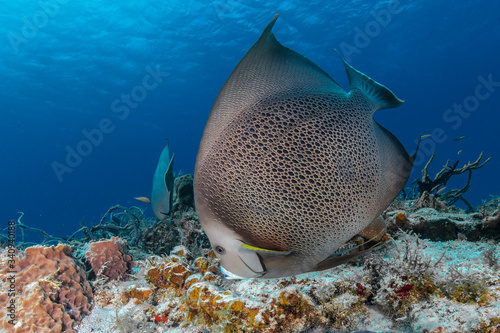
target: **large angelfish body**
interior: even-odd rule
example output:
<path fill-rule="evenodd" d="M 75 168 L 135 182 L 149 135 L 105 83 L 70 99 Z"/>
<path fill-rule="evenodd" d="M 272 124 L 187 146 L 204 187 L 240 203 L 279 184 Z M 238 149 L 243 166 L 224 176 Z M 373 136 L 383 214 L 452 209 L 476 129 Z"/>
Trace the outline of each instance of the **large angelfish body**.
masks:
<path fill-rule="evenodd" d="M 349 240 L 375 226 L 381 230 L 379 216 L 397 195 L 406 183 L 414 161 L 395 136 L 376 122 L 373 117 L 374 112 L 380 109 L 397 107 L 403 103 L 389 89 L 371 79 L 344 62 L 350 85 L 349 91 L 345 90 L 312 61 L 279 43 L 271 31 L 277 15 L 266 28 L 260 38 L 239 63 L 222 88 L 215 102 L 206 125 L 198 152 L 194 180 L 195 202 L 200 221 L 217 255 L 221 260 L 221 269 L 227 276 L 246 278 L 254 277 L 269 278 L 286 276 L 330 268 L 351 259 L 354 255 L 342 255 L 340 250 Z"/>

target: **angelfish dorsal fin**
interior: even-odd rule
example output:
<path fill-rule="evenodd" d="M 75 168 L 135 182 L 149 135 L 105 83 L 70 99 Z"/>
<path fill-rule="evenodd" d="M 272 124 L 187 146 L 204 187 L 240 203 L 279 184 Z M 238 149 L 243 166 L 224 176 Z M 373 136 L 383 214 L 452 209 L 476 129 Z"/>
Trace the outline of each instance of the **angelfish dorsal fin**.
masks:
<path fill-rule="evenodd" d="M 233 71 L 224 85 L 221 89 L 212 109 L 209 120 L 206 125 L 204 133 L 211 134 L 205 137 L 200 146 L 198 159 L 204 160 L 206 148 L 213 145 L 219 138 L 225 128 L 245 110 L 255 104 L 277 96 L 297 95 L 299 93 L 333 93 L 346 94 L 345 90 L 327 73 L 309 59 L 279 43 L 272 32 L 273 26 L 277 19 L 276 17 L 269 23 L 256 43 L 252 46 Z"/>
<path fill-rule="evenodd" d="M 344 60 L 339 54 L 348 75 L 350 90 L 355 89 L 359 89 L 371 100 L 375 107 L 373 111 L 388 108 L 394 108 L 400 106 L 405 101 L 398 99 L 392 91 L 383 85 L 377 82 L 361 72 L 355 69 Z"/>
<path fill-rule="evenodd" d="M 279 93 L 293 92 L 295 94 L 299 91 L 306 92 L 317 91 L 343 93 L 347 93 L 330 75 L 313 62 L 304 56 L 282 45 L 274 36 L 272 29 L 278 17 L 277 14 L 264 30 L 257 42 L 250 49 L 237 66 L 224 86 L 230 86 L 236 88 L 241 85 L 245 85 L 246 94 L 241 96 L 247 103 L 252 96 L 261 100 Z"/>

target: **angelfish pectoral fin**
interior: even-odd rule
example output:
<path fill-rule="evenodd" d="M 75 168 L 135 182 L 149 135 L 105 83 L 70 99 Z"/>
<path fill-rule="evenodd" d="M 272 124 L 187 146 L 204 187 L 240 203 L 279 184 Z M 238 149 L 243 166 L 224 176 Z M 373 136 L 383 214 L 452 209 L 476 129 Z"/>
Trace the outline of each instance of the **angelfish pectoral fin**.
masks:
<path fill-rule="evenodd" d="M 287 255 L 291 253 L 291 251 L 285 251 L 273 250 L 261 248 L 247 244 L 242 242 L 241 246 L 240 244 L 240 249 L 261 254 L 266 257 L 282 256 Z"/>
<path fill-rule="evenodd" d="M 238 255 L 249 269 L 256 273 L 263 273 L 267 271 L 264 261 L 264 258 L 269 258 L 279 256 L 285 256 L 291 253 L 291 251 L 283 251 L 271 250 L 258 247 L 254 246 L 241 242 L 241 243 L 238 249 Z"/>
<path fill-rule="evenodd" d="M 345 263 L 370 252 L 392 242 L 386 234 L 385 222 L 381 216 L 379 216 L 370 224 L 353 238 L 353 239 L 327 258 L 315 266 L 313 270 L 322 270 L 334 267 Z M 362 240 L 364 238 L 365 240 L 351 247 L 353 240 L 358 238 Z M 365 250 L 364 248 L 367 244 L 377 242 Z"/>
<path fill-rule="evenodd" d="M 371 252 L 372 251 L 385 245 L 393 241 L 387 240 L 389 241 L 383 241 L 379 242 L 372 247 L 366 250 L 359 251 L 352 253 L 346 253 L 338 255 L 331 256 L 317 264 L 311 271 L 319 271 L 331 268 L 343 264 L 356 258 Z"/>
<path fill-rule="evenodd" d="M 361 236 L 370 241 L 377 241 L 381 239 L 385 234 L 386 230 L 385 222 L 382 216 L 378 216 L 378 217 L 357 235 Z"/>

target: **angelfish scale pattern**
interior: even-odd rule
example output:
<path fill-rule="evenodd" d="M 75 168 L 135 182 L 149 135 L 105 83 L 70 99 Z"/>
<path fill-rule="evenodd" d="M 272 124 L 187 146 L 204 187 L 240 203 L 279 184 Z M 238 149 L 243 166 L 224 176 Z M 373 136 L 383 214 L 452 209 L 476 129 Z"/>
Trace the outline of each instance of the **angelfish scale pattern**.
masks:
<path fill-rule="evenodd" d="M 222 131 L 205 162 L 211 168 L 200 168 L 199 178 L 200 188 L 210 192 L 205 194 L 209 208 L 213 215 L 222 217 L 227 226 L 266 248 L 282 250 L 293 248 L 300 252 L 313 252 L 329 244 L 338 244 L 349 239 L 357 230 L 352 230 L 357 224 L 347 223 L 353 219 L 369 221 L 374 218 L 360 215 L 368 210 L 359 207 L 376 207 L 382 171 L 378 157 L 379 149 L 375 132 L 365 130 L 373 127 L 370 101 L 360 92 L 354 92 L 351 96 L 336 94 L 310 94 L 297 97 L 276 97 L 265 100 L 245 110 Z"/>

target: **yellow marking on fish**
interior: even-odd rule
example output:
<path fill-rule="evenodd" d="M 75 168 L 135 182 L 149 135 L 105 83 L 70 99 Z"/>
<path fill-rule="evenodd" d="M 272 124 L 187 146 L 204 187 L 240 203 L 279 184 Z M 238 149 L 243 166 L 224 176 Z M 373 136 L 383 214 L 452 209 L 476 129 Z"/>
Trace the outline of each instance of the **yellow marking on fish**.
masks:
<path fill-rule="evenodd" d="M 269 253 L 273 253 L 286 254 L 290 253 L 290 251 L 283 251 L 266 249 L 258 247 L 243 243 L 243 244 L 240 245 L 241 248 L 248 250 L 263 252 Z"/>

